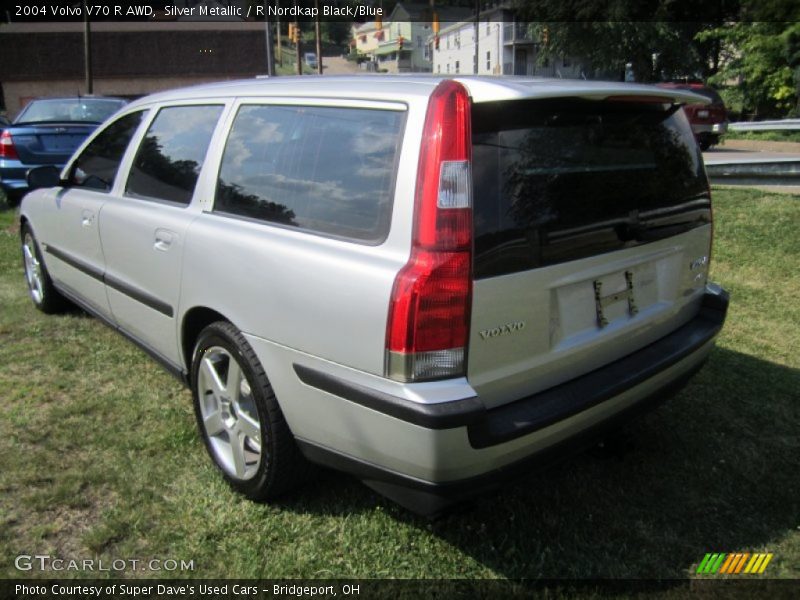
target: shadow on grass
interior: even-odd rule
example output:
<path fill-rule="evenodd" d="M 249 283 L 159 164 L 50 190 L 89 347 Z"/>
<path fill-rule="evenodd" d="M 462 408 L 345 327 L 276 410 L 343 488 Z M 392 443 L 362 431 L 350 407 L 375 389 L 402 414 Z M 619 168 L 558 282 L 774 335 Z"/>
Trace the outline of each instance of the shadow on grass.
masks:
<path fill-rule="evenodd" d="M 375 510 L 378 505 L 397 520 L 420 530 L 427 530 L 500 575 L 512 578 L 684 578 L 707 552 L 766 551 L 789 531 L 800 526 L 800 477 L 797 460 L 800 455 L 800 402 L 800 372 L 719 347 L 702 370 L 681 393 L 656 411 L 626 425 L 611 452 L 589 452 L 571 458 L 467 505 L 432 523 L 408 513 L 348 479 L 329 474 L 282 505 L 292 511 L 343 515 Z"/>

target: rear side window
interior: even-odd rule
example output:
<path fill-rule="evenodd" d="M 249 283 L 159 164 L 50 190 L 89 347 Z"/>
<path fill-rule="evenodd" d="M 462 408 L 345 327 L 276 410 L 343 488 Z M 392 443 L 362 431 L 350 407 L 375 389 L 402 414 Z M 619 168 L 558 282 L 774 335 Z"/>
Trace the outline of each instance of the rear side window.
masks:
<path fill-rule="evenodd" d="M 314 232 L 375 244 L 385 238 L 389 225 L 395 166 L 405 113 L 394 111 L 356 108 L 248 105 L 239 108 L 224 153 L 218 181 L 214 210 Z"/>
<path fill-rule="evenodd" d="M 476 104 L 473 109 L 475 277 L 487 277 L 574 260 L 662 239 L 710 222 L 710 201 L 701 156 L 680 106 L 568 99 Z"/>
<path fill-rule="evenodd" d="M 106 192 L 112 188 L 122 158 L 130 141 L 137 129 L 142 119 L 144 111 L 137 111 L 121 117 L 109 125 L 95 137 L 81 153 L 73 164 L 70 179 L 73 186 L 91 189 Z"/>
<path fill-rule="evenodd" d="M 164 200 L 186 205 L 190 203 L 201 168 L 205 158 L 212 135 L 222 111 L 223 106 L 180 106 L 161 109 L 149 127 L 135 157 L 126 186 L 126 194 L 136 197 Z"/>

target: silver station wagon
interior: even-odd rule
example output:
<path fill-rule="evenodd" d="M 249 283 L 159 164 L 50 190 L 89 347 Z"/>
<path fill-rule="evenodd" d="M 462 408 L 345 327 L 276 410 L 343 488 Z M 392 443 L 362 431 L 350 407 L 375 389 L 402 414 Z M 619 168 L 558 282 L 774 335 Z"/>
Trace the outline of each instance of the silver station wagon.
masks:
<path fill-rule="evenodd" d="M 33 301 L 44 312 L 57 311 L 68 299 L 130 338 L 192 389 L 198 426 L 211 457 L 231 486 L 253 499 L 269 500 L 306 478 L 309 462 L 345 471 L 410 509 L 429 514 L 592 440 L 677 390 L 706 360 L 727 314 L 728 294 L 707 281 L 712 237 L 712 206 L 704 164 L 680 104 L 703 99 L 683 90 L 615 83 L 517 78 L 365 77 L 284 78 L 220 83 L 153 95 L 127 105 L 83 144 L 61 172 L 49 166 L 31 170 L 20 217 L 25 272 Z"/>

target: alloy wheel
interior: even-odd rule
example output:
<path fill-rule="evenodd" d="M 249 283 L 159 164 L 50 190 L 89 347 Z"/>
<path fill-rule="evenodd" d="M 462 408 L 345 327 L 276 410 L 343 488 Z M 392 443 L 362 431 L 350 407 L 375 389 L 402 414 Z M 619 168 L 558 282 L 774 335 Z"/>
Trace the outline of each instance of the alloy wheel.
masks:
<path fill-rule="evenodd" d="M 197 388 L 203 425 L 213 454 L 217 462 L 229 476 L 244 481 L 252 478 L 258 472 L 262 456 L 262 439 L 260 419 L 250 384 L 235 357 L 227 349 L 214 345 L 206 350 L 200 362 L 197 378 Z"/>

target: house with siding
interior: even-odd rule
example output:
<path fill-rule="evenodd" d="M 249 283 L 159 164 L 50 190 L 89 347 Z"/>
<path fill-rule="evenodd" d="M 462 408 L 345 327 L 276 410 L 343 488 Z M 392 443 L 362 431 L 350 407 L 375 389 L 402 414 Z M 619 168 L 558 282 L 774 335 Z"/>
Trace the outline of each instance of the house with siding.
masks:
<path fill-rule="evenodd" d="M 543 41 L 534 37 L 527 22 L 517 20 L 513 10 L 501 6 L 491 8 L 480 13 L 477 30 L 474 18 L 451 24 L 442 24 L 438 36 L 432 34 L 428 40 L 431 47 L 432 71 L 437 74 L 475 74 L 476 44 L 478 58 L 477 73 L 481 75 L 516 75 L 571 78 L 585 77 L 580 61 L 567 57 L 558 57 L 540 61 Z"/>
<path fill-rule="evenodd" d="M 361 54 L 366 56 L 372 64 L 370 69 L 392 73 L 415 72 L 432 72 L 432 63 L 431 47 L 429 41 L 433 31 L 434 14 L 441 21 L 457 22 L 467 18 L 471 13 L 470 8 L 456 7 L 435 7 L 433 10 L 429 4 L 398 3 L 390 14 L 380 23 L 372 21 L 359 26 L 354 26 L 352 46 Z"/>

